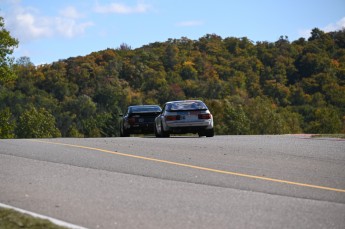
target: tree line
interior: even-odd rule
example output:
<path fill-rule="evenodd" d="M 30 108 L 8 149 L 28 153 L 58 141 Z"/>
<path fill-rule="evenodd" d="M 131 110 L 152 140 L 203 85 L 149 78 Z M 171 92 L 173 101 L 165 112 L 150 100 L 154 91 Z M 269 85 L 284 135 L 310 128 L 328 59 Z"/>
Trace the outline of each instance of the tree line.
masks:
<path fill-rule="evenodd" d="M 195 99 L 204 100 L 213 114 L 216 134 L 276 134 L 299 133 L 345 133 L 345 29 L 339 31 L 327 33 L 315 28 L 308 39 L 303 38 L 290 42 L 287 36 L 281 36 L 276 42 L 259 41 L 255 43 L 247 38 L 223 37 L 213 34 L 207 34 L 197 40 L 192 40 L 185 37 L 152 43 L 133 50 L 126 43 L 115 49 L 110 48 L 83 56 L 73 57 L 48 64 L 37 66 L 32 64 L 29 57 L 22 57 L 14 61 L 9 58 L 12 48 L 18 44 L 3 27 L 3 22 L 0 26 L 0 73 L 0 138 L 78 137 L 106 137 L 119 136 L 119 116 L 129 105 L 140 104 L 156 104 L 161 105 L 170 100 Z M 12 39 L 12 43 L 3 43 Z"/>

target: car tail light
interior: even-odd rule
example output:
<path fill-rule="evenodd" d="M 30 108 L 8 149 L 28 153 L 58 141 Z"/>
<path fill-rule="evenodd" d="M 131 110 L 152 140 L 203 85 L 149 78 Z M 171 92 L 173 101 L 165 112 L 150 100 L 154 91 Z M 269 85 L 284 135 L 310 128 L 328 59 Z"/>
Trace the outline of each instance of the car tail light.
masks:
<path fill-rule="evenodd" d="M 198 114 L 198 119 L 211 119 L 212 117 L 212 115 L 207 113 L 208 114 Z"/>
<path fill-rule="evenodd" d="M 129 117 L 131 118 L 128 118 L 128 123 L 131 124 L 135 124 L 136 120 L 137 119 L 133 117 Z"/>
<path fill-rule="evenodd" d="M 166 116 L 166 121 L 173 121 L 180 120 L 180 115 L 176 115 L 172 116 Z"/>

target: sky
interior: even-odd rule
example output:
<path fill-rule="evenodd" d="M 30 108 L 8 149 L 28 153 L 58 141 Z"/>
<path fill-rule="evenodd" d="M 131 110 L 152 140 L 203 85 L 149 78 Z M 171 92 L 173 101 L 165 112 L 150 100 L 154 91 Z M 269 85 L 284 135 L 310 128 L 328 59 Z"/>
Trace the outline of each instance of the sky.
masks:
<path fill-rule="evenodd" d="M 24 56 L 29 58 L 34 65 L 47 64 L 70 57 L 83 56 L 109 48 L 118 48 L 124 43 L 135 49 L 154 42 L 164 42 L 171 38 L 178 39 L 186 37 L 195 41 L 207 34 L 216 34 L 223 38 L 230 37 L 246 37 L 254 43 L 258 41 L 276 42 L 281 36 L 287 36 L 290 42 L 303 37 L 307 39 L 310 35 L 310 31 L 314 28 L 318 28 L 326 32 L 335 31 L 345 28 L 345 0 L 204 0 L 0 0 L 0 16 L 4 18 L 5 27 L 14 38 L 18 39 L 19 43 L 12 56 L 17 59 Z"/>

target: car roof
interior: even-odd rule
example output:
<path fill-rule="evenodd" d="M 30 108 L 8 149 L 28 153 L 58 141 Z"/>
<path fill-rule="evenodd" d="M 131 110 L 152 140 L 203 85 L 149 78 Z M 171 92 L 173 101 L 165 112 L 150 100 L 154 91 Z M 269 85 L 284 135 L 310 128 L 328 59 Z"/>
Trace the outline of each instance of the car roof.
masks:
<path fill-rule="evenodd" d="M 161 107 L 158 105 L 133 105 L 128 107 L 131 107 L 129 108 L 138 107 Z"/>
<path fill-rule="evenodd" d="M 180 100 L 176 101 L 171 101 L 167 102 L 167 104 L 170 103 L 177 103 L 192 102 L 200 102 L 204 103 L 200 100 Z"/>
<path fill-rule="evenodd" d="M 160 112 L 162 110 L 160 106 L 156 105 L 135 105 L 133 106 L 129 106 L 128 108 L 128 112 L 133 113 L 145 113 L 149 112 L 147 113 L 154 112 Z"/>

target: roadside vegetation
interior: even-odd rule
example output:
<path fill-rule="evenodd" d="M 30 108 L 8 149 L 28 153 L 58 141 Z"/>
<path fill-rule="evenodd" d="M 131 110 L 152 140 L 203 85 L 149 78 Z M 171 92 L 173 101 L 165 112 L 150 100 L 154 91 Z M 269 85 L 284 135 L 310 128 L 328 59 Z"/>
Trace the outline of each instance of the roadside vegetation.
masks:
<path fill-rule="evenodd" d="M 117 48 L 110 48 L 83 56 L 73 57 L 44 65 L 36 66 L 32 64 L 29 57 L 24 57 L 14 60 L 9 57 L 19 42 L 6 31 L 2 17 L 0 19 L 0 138 L 86 137 L 104 137 L 119 136 L 118 120 L 120 115 L 128 105 L 143 104 L 156 104 L 161 105 L 170 100 L 201 99 L 207 104 L 214 115 L 216 134 L 283 134 L 296 133 L 329 134 L 345 133 L 345 29 L 335 32 L 326 33 L 319 29 L 313 29 L 309 38 L 290 41 L 287 36 L 282 36 L 274 42 L 261 41 L 253 42 L 249 38 L 221 37 L 215 34 L 207 34 L 197 40 L 191 40 L 186 37 L 148 44 L 134 50 L 126 43 Z"/>
<path fill-rule="evenodd" d="M 58 226 L 54 224 L 47 220 L 36 218 L 26 214 L 20 213 L 16 211 L 10 209 L 0 208 L 0 228 L 3 229 L 24 229 L 22 228 L 29 229 L 43 229 L 41 228 L 48 229 L 67 229 L 64 227 Z"/>

